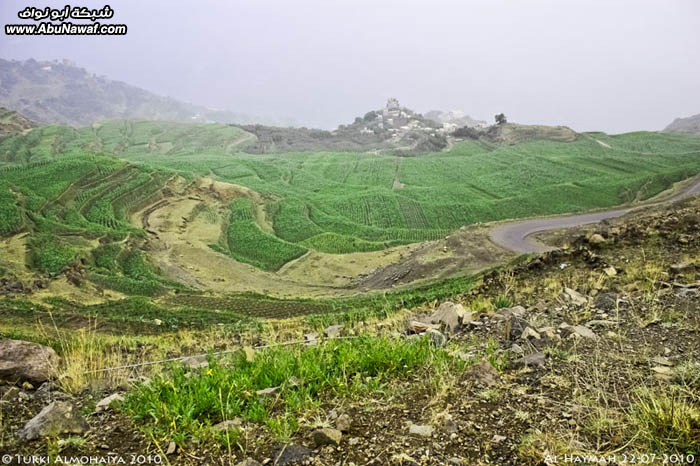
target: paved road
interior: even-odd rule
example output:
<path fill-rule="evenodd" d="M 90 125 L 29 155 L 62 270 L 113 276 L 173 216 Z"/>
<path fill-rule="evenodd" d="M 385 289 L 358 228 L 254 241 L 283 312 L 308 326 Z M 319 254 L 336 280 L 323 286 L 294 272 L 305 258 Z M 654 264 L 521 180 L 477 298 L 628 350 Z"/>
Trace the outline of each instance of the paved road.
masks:
<path fill-rule="evenodd" d="M 536 233 L 557 229 L 570 228 L 599 222 L 603 220 L 618 217 L 634 210 L 673 202 L 700 194 L 700 178 L 676 195 L 661 202 L 651 203 L 645 205 L 586 214 L 516 221 L 494 227 L 490 233 L 490 239 L 504 248 L 521 253 L 539 253 L 557 249 L 539 242 L 530 236 Z"/>

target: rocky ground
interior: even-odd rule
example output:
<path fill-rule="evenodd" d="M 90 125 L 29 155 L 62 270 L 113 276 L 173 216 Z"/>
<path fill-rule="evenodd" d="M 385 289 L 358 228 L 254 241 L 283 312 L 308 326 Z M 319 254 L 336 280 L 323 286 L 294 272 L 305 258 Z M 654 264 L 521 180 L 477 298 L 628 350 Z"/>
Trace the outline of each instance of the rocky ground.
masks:
<path fill-rule="evenodd" d="M 548 238 L 564 248 L 485 275 L 479 286 L 452 301 L 403 312 L 389 322 L 374 323 L 377 329 L 408 339 L 427 333 L 436 346 L 443 346 L 473 364 L 462 373 L 445 376 L 436 384 L 420 371 L 371 396 L 360 399 L 323 399 L 320 418 L 304 423 L 286 446 L 280 445 L 255 424 L 243 425 L 243 448 L 227 452 L 205 445 L 177 446 L 155 442 L 117 409 L 102 397 L 123 393 L 127 386 L 67 395 L 45 380 L 50 373 L 16 376 L 18 384 L 0 386 L 0 450 L 11 454 L 122 455 L 128 463 L 130 454 L 157 455 L 163 463 L 184 464 L 435 465 L 481 465 L 564 464 L 555 456 L 592 454 L 625 456 L 651 454 L 658 455 L 646 464 L 661 464 L 665 453 L 700 454 L 700 240 L 700 200 L 687 201 L 668 211 L 651 212 L 578 231 L 562 233 Z M 5 361 L 16 358 L 17 349 L 0 348 L 0 374 L 6 379 L 25 370 Z M 42 437 L 51 429 L 65 432 L 49 442 Z M 680 464 L 693 464 L 699 460 L 685 456 Z M 337 329 L 338 333 L 355 334 L 356 328 Z"/>

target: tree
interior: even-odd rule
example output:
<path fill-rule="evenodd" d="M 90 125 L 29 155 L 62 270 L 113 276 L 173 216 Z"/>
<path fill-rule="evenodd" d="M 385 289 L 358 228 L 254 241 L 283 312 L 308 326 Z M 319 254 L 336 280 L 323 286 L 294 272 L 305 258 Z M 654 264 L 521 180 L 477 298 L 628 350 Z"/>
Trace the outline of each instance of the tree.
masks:
<path fill-rule="evenodd" d="M 495 115 L 495 120 L 498 125 L 504 124 L 507 123 L 507 119 L 504 113 L 500 113 L 500 114 Z"/>

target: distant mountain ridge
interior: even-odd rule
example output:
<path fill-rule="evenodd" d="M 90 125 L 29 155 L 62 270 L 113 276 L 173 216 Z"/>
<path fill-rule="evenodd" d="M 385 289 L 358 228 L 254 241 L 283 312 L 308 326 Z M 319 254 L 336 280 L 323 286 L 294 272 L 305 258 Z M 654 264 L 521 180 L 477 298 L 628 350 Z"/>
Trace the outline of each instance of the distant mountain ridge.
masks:
<path fill-rule="evenodd" d="M 180 101 L 174 98 L 161 96 L 137 87 L 93 74 L 67 60 L 39 61 L 32 59 L 21 61 L 0 59 L 0 105 L 16 111 L 38 123 L 58 123 L 74 126 L 84 126 L 107 119 L 132 119 L 167 120 L 185 122 L 254 123 L 280 124 L 280 121 L 269 121 L 228 111 L 213 109 Z"/>
<path fill-rule="evenodd" d="M 700 114 L 684 118 L 677 118 L 669 125 L 662 131 L 666 132 L 687 133 L 692 134 L 696 134 L 700 135 Z"/>

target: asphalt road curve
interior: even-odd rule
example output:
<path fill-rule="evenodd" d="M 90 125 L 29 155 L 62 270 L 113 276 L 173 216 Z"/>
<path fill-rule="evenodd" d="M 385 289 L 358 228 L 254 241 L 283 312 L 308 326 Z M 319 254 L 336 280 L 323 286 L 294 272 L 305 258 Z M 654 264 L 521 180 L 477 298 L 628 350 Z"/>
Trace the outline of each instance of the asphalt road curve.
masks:
<path fill-rule="evenodd" d="M 576 227 L 599 222 L 604 220 L 621 216 L 631 211 L 658 205 L 666 204 L 700 194 L 700 178 L 676 195 L 662 202 L 652 203 L 640 206 L 631 207 L 585 214 L 515 221 L 494 227 L 490 233 L 491 240 L 504 248 L 521 253 L 540 253 L 556 249 L 540 242 L 531 237 L 533 234 L 550 230 Z"/>

